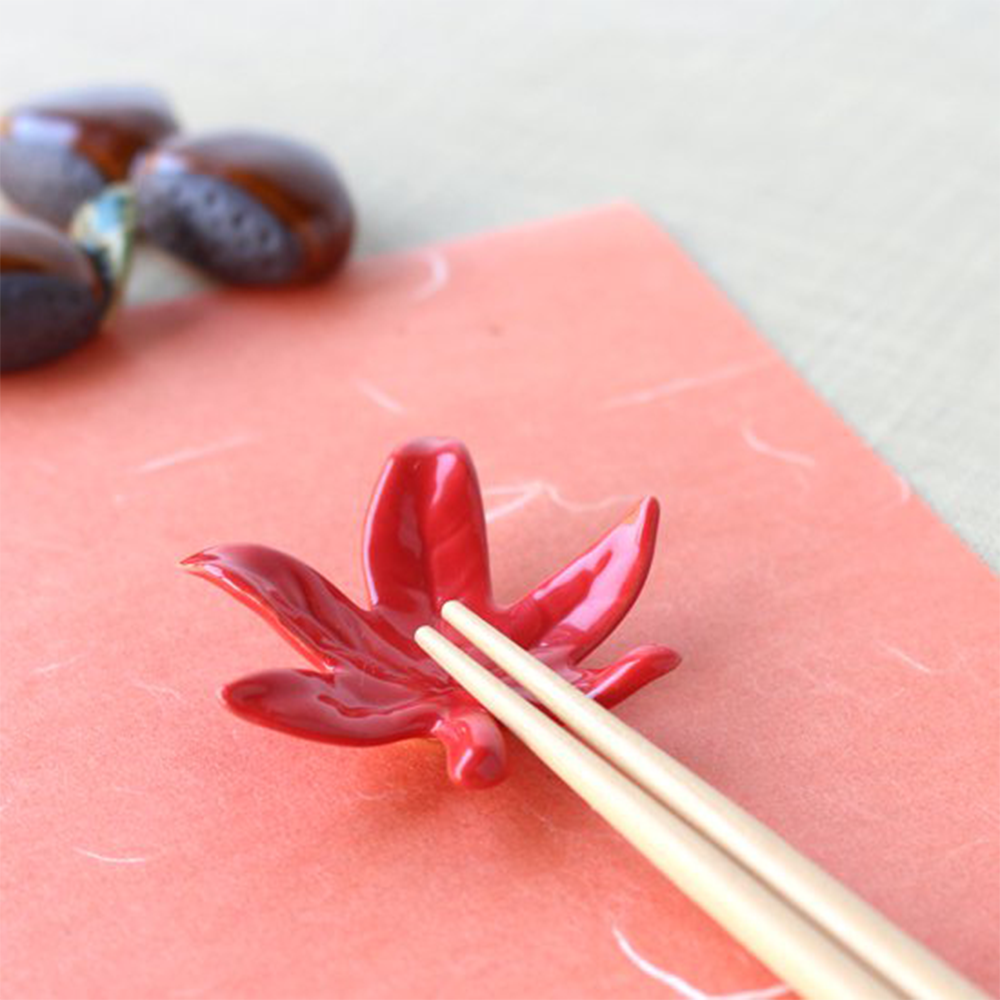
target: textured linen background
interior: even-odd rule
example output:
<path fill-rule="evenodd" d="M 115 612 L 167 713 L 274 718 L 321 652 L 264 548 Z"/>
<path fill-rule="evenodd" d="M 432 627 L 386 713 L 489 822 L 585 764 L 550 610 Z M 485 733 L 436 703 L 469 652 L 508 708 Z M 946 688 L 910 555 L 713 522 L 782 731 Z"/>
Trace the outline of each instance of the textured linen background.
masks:
<path fill-rule="evenodd" d="M 1000 558 L 998 484 L 1000 129 L 997 50 L 1000 16 L 996 3 L 960 0 L 881 2 L 675 2 L 546 2 L 255 2 L 7 1 L 0 34 L 0 100 L 4 104 L 39 90 L 93 80 L 145 80 L 168 89 L 189 129 L 240 123 L 287 131 L 322 145 L 339 159 L 361 210 L 360 254 L 397 249 L 626 197 L 657 216 L 781 352 L 995 568 Z M 174 265 L 148 256 L 131 293 L 135 300 L 175 294 L 192 283 Z"/>

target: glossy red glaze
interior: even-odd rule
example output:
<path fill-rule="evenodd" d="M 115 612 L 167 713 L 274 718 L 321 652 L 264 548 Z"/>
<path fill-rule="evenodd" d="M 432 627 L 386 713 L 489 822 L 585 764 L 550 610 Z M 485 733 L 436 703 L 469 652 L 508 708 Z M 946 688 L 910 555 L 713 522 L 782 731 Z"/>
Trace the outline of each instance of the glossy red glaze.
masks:
<path fill-rule="evenodd" d="M 73 150 L 95 166 L 108 181 L 124 179 L 136 154 L 177 130 L 177 123 L 165 99 L 154 89 L 131 86 L 94 86 L 45 95 L 19 105 L 6 114 L 0 124 L 1 133 L 15 139 L 58 143 Z"/>
<path fill-rule="evenodd" d="M 418 648 L 411 636 L 420 625 L 432 623 L 468 650 L 468 644 L 440 619 L 439 610 L 448 599 L 459 599 L 604 705 L 612 705 L 679 664 L 678 654 L 661 646 L 637 648 L 609 666 L 583 667 L 579 663 L 615 629 L 641 591 L 653 556 L 658 516 L 657 501 L 648 497 L 577 559 L 510 606 L 498 606 L 492 598 L 483 507 L 476 474 L 464 445 L 452 440 L 417 439 L 392 454 L 374 491 L 364 535 L 364 563 L 371 608 L 359 608 L 315 570 L 288 555 L 258 545 L 222 545 L 186 559 L 182 565 L 225 589 L 264 618 L 317 669 L 265 671 L 234 682 L 222 691 L 226 705 L 243 718 L 296 735 L 342 744 L 371 745 L 424 735 L 444 743 L 451 780 L 466 788 L 484 788 L 502 780 L 506 772 L 504 737 L 492 717 Z"/>
<path fill-rule="evenodd" d="M 62 232 L 50 225 L 26 218 L 4 217 L 0 222 L 0 274 L 36 274 L 59 278 L 91 288 L 96 301 L 103 297 L 103 289 L 98 271 L 91 259 Z"/>
<path fill-rule="evenodd" d="M 307 282 L 319 279 L 334 270 L 346 257 L 353 236 L 354 214 L 345 186 L 328 159 L 302 143 L 270 134 L 246 131 L 226 131 L 191 137 L 178 136 L 163 143 L 143 157 L 136 165 L 134 175 L 138 181 L 145 175 L 159 173 L 177 175 L 190 174 L 212 177 L 236 186 L 271 211 L 299 243 L 304 253 L 293 281 Z"/>

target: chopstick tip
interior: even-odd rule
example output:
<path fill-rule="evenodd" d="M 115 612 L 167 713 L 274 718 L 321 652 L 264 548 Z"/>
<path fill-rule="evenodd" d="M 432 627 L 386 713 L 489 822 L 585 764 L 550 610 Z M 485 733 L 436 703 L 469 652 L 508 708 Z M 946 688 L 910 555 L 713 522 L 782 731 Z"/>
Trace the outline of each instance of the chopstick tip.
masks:
<path fill-rule="evenodd" d="M 433 641 L 432 637 L 437 635 L 436 630 L 431 625 L 422 625 L 415 630 L 414 635 L 414 639 L 419 645 L 424 646 L 425 642 L 429 640 Z"/>
<path fill-rule="evenodd" d="M 452 623 L 454 618 L 469 610 L 458 599 L 451 599 L 444 603 L 441 609 L 441 617 L 447 622 Z"/>

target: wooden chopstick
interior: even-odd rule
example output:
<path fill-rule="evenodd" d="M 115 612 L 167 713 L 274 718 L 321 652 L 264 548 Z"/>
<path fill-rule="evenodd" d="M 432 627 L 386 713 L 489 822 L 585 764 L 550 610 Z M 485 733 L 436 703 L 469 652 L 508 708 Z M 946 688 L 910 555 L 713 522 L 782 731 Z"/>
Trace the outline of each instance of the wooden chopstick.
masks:
<path fill-rule="evenodd" d="M 810 996 L 853 997 L 983 998 L 978 990 L 762 824 L 590 699 L 458 602 L 448 602 L 442 612 L 444 618 L 527 689 L 552 712 L 622 770 L 616 770 L 430 627 L 418 630 L 417 641 L 433 658 L 533 749 L 535 753 L 668 876 L 793 987 Z M 621 772 L 632 778 L 644 791 L 632 785 Z"/>
<path fill-rule="evenodd" d="M 908 997 L 983 998 L 983 994 L 964 978 L 765 825 L 572 685 L 459 602 L 445 604 L 442 617 L 539 700 L 547 708 L 599 752 L 680 817 L 692 824 Z"/>
<path fill-rule="evenodd" d="M 415 632 L 416 642 L 457 681 L 524 742 L 552 770 L 684 892 L 795 989 L 817 1000 L 898 1000 L 902 996 L 693 827 L 683 821 L 507 685 L 428 625 Z"/>

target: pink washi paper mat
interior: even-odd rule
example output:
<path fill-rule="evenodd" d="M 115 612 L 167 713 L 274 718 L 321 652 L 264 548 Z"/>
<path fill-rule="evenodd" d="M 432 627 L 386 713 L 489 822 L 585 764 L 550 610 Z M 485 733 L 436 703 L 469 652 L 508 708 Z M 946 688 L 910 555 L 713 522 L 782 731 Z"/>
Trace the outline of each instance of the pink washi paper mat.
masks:
<path fill-rule="evenodd" d="M 215 542 L 255 541 L 291 551 L 361 598 L 360 538 L 366 500 L 389 450 L 414 435 L 457 435 L 471 447 L 487 495 L 494 580 L 501 598 L 513 598 L 570 559 L 641 494 L 657 494 L 664 508 L 659 551 L 645 594 L 601 657 L 650 641 L 680 649 L 685 664 L 620 707 L 622 717 L 780 831 L 987 989 L 998 988 L 997 580 L 897 476 L 802 382 L 657 226 L 629 206 L 354 264 L 329 288 L 286 294 L 227 293 L 124 312 L 103 340 L 52 367 L 5 380 L 2 395 L 4 996 L 69 998 L 660 997 L 777 989 L 774 977 L 688 902 L 519 746 L 509 780 L 489 793 L 461 793 L 447 783 L 439 746 L 419 741 L 360 751 L 301 741 L 239 722 L 218 707 L 217 686 L 248 671 L 304 664 L 247 610 L 175 569 L 178 559 Z"/>

